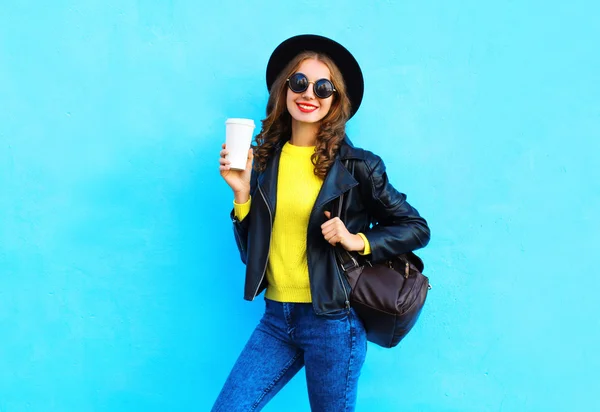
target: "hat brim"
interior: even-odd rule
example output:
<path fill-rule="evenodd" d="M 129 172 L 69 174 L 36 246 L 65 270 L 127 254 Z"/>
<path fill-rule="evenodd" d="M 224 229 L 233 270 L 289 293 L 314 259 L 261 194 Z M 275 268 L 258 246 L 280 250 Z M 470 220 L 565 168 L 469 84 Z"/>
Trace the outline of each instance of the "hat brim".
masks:
<path fill-rule="evenodd" d="M 281 43 L 273 52 L 270 58 L 267 66 L 266 77 L 267 87 L 269 92 L 276 79 L 291 60 L 299 54 L 305 51 L 311 51 L 324 54 L 331 58 L 341 72 L 346 86 L 347 92 L 351 105 L 351 111 L 350 118 L 356 113 L 362 101 L 364 90 L 364 81 L 361 69 L 358 63 L 352 54 L 342 45 L 326 37 L 315 35 L 307 34 L 292 37 Z"/>

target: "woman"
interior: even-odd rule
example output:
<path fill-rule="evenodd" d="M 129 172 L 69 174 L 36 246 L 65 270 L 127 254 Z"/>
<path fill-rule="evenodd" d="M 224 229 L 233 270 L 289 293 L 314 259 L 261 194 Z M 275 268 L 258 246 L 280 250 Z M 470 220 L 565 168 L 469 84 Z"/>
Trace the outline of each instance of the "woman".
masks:
<path fill-rule="evenodd" d="M 345 124 L 357 111 L 363 96 L 363 78 L 359 65 L 347 49 L 327 37 L 303 35 L 285 40 L 273 53 L 267 66 L 267 84 L 270 94 L 267 106 L 267 116 L 256 139 L 256 146 L 249 150 L 246 171 L 230 170 L 225 144 L 220 154 L 220 173 L 234 193 L 234 209 L 231 214 L 236 241 L 243 261 L 246 265 L 245 299 L 252 300 L 265 289 L 266 311 L 235 364 L 214 406 L 212 411 L 254 411 L 260 409 L 304 366 L 311 409 L 315 411 L 353 411 L 356 403 L 358 378 L 365 358 L 367 341 L 364 327 L 349 303 L 349 285 L 336 261 L 333 246 L 339 243 L 343 248 L 371 261 L 378 261 L 425 246 L 429 240 L 429 230 L 425 220 L 388 181 L 383 162 L 377 155 L 354 147 L 345 135 Z M 345 196 L 341 217 L 331 217 L 332 206 L 343 192 Z"/>

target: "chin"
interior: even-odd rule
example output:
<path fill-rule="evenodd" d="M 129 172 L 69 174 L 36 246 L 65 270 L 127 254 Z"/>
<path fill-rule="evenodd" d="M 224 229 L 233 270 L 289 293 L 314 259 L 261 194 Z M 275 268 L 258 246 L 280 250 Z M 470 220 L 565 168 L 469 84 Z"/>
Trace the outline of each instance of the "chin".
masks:
<path fill-rule="evenodd" d="M 295 112 L 291 114 L 293 119 L 299 122 L 306 123 L 316 123 L 321 121 L 324 116 L 320 116 L 320 114 L 318 113 L 313 113 L 307 114 L 300 112 Z"/>

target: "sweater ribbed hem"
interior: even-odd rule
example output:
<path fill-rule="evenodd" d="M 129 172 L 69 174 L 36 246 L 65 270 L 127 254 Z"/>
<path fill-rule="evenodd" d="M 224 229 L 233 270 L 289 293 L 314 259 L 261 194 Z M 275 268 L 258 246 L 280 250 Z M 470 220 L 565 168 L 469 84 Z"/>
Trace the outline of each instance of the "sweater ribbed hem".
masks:
<path fill-rule="evenodd" d="M 269 284 L 265 293 L 265 297 L 268 299 L 279 302 L 296 303 L 311 303 L 312 301 L 310 290 L 309 288 L 302 288 L 298 289 L 292 288 L 279 289 L 275 286 Z"/>

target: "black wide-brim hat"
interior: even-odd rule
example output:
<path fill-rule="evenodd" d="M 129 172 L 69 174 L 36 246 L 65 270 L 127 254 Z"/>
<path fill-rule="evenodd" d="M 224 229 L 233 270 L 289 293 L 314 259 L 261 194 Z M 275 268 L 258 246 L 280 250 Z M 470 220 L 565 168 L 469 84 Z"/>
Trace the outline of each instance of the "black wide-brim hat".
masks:
<path fill-rule="evenodd" d="M 267 87 L 269 91 L 278 76 L 292 59 L 304 51 L 311 51 L 327 55 L 334 62 L 341 72 L 346 86 L 347 92 L 351 105 L 350 119 L 355 114 L 360 106 L 363 97 L 364 89 L 364 82 L 362 72 L 358 63 L 352 54 L 342 45 L 326 37 L 315 35 L 307 34 L 292 37 L 281 43 L 273 52 L 268 62 L 266 74 Z"/>

